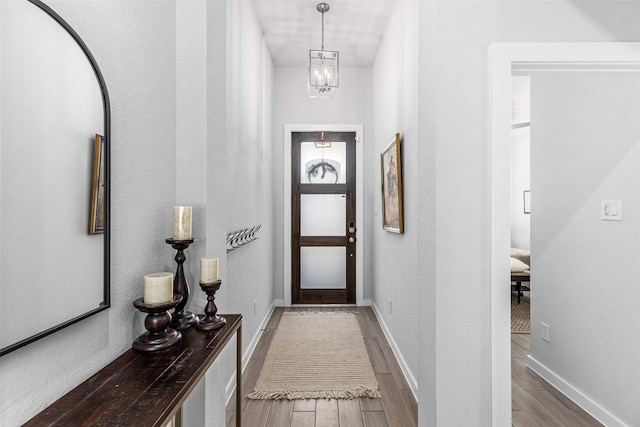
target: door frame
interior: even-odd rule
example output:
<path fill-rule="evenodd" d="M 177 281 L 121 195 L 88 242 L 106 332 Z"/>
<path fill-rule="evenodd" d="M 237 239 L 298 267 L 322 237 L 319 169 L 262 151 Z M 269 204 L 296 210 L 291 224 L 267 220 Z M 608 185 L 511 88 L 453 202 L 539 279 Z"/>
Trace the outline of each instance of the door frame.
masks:
<path fill-rule="evenodd" d="M 364 231 L 363 190 L 364 185 L 363 162 L 364 155 L 363 150 L 363 125 L 313 124 L 302 125 L 286 124 L 284 128 L 283 173 L 284 178 L 283 189 L 284 216 L 283 239 L 283 257 L 284 269 L 283 276 L 284 306 L 291 306 L 292 297 L 291 292 L 291 169 L 291 133 L 296 132 L 313 132 L 317 131 L 338 132 L 356 132 L 356 226 L 357 230 L 356 251 L 356 305 L 364 305 L 363 292 L 364 283 L 363 276 L 364 269 L 363 254 L 363 243 L 365 239 Z"/>
<path fill-rule="evenodd" d="M 516 62 L 556 62 L 560 67 L 568 62 L 594 62 L 615 63 L 629 61 L 640 61 L 640 43 L 635 42 L 569 43 L 494 43 L 490 46 L 491 82 L 491 209 L 490 229 L 491 241 L 490 247 L 491 363 L 492 426 L 510 426 L 512 417 L 511 408 L 511 371 L 503 368 L 511 365 L 510 348 L 510 296 L 505 290 L 509 284 L 510 220 L 510 184 L 511 86 L 512 64 Z M 560 384 L 553 384 L 602 421 L 608 419 L 609 414 L 566 389 Z"/>

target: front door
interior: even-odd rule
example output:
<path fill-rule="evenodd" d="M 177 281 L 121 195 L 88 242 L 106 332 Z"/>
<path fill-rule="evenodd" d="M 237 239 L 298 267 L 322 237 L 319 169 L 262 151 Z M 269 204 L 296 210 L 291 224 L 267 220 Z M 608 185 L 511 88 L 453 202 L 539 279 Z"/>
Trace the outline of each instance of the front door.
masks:
<path fill-rule="evenodd" d="M 292 304 L 356 304 L 356 132 L 327 132 L 293 132 L 291 136 L 292 230 L 291 236 L 292 258 Z"/>

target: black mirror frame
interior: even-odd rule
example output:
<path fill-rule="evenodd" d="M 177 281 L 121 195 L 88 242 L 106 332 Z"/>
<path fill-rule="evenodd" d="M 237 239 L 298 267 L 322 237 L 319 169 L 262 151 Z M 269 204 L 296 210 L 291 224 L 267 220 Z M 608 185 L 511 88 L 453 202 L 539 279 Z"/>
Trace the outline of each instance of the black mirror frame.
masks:
<path fill-rule="evenodd" d="M 47 5 L 40 0 L 26 0 L 39 8 L 60 24 L 77 43 L 87 58 L 94 72 L 101 90 L 104 114 L 105 167 L 104 182 L 105 186 L 104 203 L 105 214 L 104 219 L 104 267 L 103 300 L 98 307 L 87 312 L 27 338 L 0 349 L 0 357 L 55 332 L 105 310 L 111 306 L 110 295 L 110 196 L 111 157 L 110 148 L 111 144 L 110 133 L 110 103 L 107 88 L 102 74 L 94 57 L 82 39 L 68 23 Z"/>

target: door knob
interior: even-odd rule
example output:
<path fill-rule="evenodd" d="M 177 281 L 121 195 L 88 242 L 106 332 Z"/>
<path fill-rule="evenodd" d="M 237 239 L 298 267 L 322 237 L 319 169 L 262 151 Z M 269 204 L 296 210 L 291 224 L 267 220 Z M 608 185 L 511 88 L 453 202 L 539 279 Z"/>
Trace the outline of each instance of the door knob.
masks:
<path fill-rule="evenodd" d="M 355 237 L 352 236 L 348 238 L 348 242 L 350 243 L 354 243 L 356 241 Z"/>

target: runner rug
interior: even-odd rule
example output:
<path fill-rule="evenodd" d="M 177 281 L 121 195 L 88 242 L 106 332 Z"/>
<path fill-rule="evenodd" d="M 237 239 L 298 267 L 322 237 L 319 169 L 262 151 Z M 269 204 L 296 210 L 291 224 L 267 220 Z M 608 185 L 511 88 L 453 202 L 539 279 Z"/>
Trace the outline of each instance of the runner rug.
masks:
<path fill-rule="evenodd" d="M 511 303 L 511 333 L 530 334 L 530 298 L 526 296 L 523 296 L 519 305 L 517 302 L 517 297 L 512 296 Z"/>
<path fill-rule="evenodd" d="M 253 393 L 247 395 L 249 399 L 289 400 L 300 399 L 352 399 L 361 397 L 380 398 L 377 382 L 367 352 L 357 319 L 354 313 L 340 312 L 284 312 L 271 343 Z"/>

